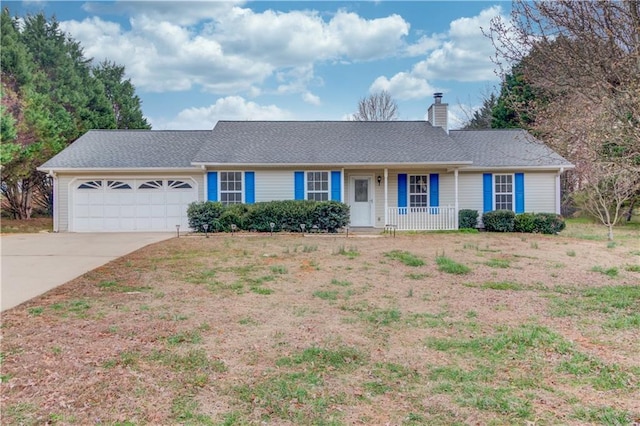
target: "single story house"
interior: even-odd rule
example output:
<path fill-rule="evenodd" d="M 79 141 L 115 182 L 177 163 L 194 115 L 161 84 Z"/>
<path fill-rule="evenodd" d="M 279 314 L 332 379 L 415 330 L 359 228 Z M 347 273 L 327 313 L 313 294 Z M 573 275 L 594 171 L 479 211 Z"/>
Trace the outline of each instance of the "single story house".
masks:
<path fill-rule="evenodd" d="M 457 229 L 459 209 L 474 209 L 482 212 L 506 208 L 517 212 L 560 212 L 560 175 L 574 165 L 522 130 L 448 130 L 448 106 L 441 101 L 442 94 L 436 94 L 434 102 L 429 108 L 427 121 L 360 122 L 354 121 L 220 121 L 210 131 L 90 130 L 38 169 L 54 178 L 54 232 L 138 231 L 175 231 L 178 224 L 183 231 L 189 227 L 186 212 L 188 204 L 195 201 L 212 200 L 228 204 L 290 199 L 338 200 L 350 205 L 352 227 L 382 228 L 394 224 L 398 230 L 430 230 Z"/>

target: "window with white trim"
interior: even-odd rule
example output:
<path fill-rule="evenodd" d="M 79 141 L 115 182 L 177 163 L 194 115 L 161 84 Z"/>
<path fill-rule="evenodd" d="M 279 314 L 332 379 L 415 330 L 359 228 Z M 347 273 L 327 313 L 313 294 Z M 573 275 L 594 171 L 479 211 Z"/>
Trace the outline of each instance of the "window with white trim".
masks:
<path fill-rule="evenodd" d="M 429 183 L 428 175 L 409 175 L 409 207 L 428 207 L 429 205 L 428 193 Z"/>
<path fill-rule="evenodd" d="M 494 186 L 495 208 L 497 210 L 513 210 L 513 201 L 514 197 L 513 190 L 513 174 L 494 174 Z"/>
<path fill-rule="evenodd" d="M 322 201 L 329 201 L 329 173 L 325 171 L 323 172 L 313 171 L 315 172 L 307 172 L 307 200 Z"/>
<path fill-rule="evenodd" d="M 233 204 L 238 204 L 242 203 L 242 172 L 220 172 L 220 200 L 224 205 Z"/>

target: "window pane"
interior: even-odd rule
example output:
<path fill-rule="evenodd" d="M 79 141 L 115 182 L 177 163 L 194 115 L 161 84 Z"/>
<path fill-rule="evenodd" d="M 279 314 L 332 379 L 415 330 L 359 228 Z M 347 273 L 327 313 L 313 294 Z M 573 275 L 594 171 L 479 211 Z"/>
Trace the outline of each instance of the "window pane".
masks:
<path fill-rule="evenodd" d="M 495 183 L 495 210 L 513 210 L 513 175 L 509 174 L 503 175 L 494 175 Z"/>
<path fill-rule="evenodd" d="M 242 172 L 220 172 L 220 201 L 224 204 L 234 204 L 242 202 Z"/>
<path fill-rule="evenodd" d="M 355 188 L 354 197 L 356 202 L 369 202 L 368 187 L 368 179 L 355 179 Z"/>
<path fill-rule="evenodd" d="M 428 175 L 409 175 L 409 207 L 428 207 Z"/>
<path fill-rule="evenodd" d="M 328 200 L 329 196 L 328 191 L 329 184 L 328 177 L 329 176 L 328 172 L 307 172 L 306 177 L 307 175 L 307 199 L 317 201 Z"/>

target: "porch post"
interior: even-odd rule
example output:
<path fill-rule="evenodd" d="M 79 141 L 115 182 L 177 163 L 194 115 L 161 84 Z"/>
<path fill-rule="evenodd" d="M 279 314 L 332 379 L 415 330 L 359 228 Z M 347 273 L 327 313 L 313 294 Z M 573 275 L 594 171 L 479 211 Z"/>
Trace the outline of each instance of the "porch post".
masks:
<path fill-rule="evenodd" d="M 340 191 L 341 198 L 341 202 L 346 203 L 345 190 L 345 170 L 343 167 L 341 170 L 341 193 Z"/>
<path fill-rule="evenodd" d="M 455 229 L 459 229 L 459 210 L 458 189 L 458 168 L 454 169 L 454 191 L 455 215 L 454 217 Z"/>
<path fill-rule="evenodd" d="M 389 224 L 388 217 L 388 170 L 386 167 L 384 170 L 384 217 L 385 221 L 384 225 L 385 225 Z"/>
<path fill-rule="evenodd" d="M 201 194 L 202 196 L 202 201 L 208 201 L 208 178 L 206 168 L 203 173 L 203 193 Z"/>

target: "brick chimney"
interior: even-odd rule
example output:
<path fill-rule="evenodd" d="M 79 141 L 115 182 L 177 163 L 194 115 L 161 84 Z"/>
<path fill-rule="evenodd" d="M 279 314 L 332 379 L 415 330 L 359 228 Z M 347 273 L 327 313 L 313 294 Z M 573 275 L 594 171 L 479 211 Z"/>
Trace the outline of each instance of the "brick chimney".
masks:
<path fill-rule="evenodd" d="M 448 134 L 448 104 L 442 102 L 443 94 L 439 92 L 434 94 L 434 103 L 429 107 L 428 112 L 428 121 L 432 126 L 437 127 L 442 127 Z"/>

